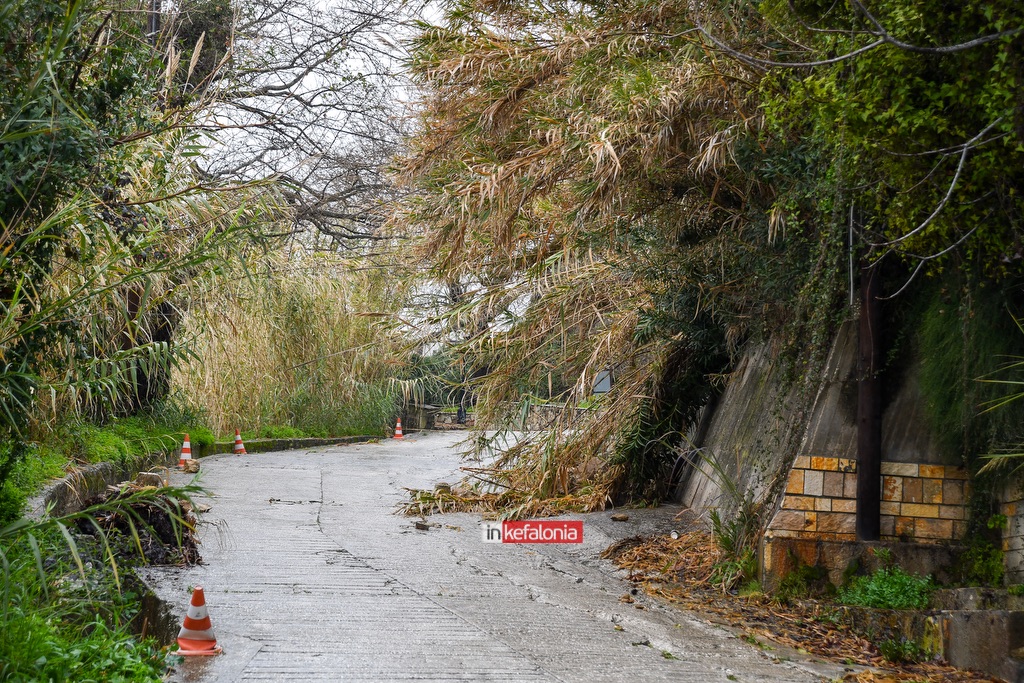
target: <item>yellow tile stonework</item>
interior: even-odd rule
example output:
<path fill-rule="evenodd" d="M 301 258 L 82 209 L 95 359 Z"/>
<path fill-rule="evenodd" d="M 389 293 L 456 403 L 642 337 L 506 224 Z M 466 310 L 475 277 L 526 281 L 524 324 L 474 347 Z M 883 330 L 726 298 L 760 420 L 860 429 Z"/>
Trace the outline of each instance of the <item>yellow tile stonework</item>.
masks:
<path fill-rule="evenodd" d="M 939 518 L 939 505 L 908 503 L 904 502 L 901 507 L 901 514 L 905 517 L 930 518 Z"/>
<path fill-rule="evenodd" d="M 965 510 L 963 506 L 957 505 L 942 505 L 939 509 L 939 515 L 940 519 L 961 520 L 965 518 Z"/>
<path fill-rule="evenodd" d="M 841 499 L 832 499 L 832 510 L 835 512 L 856 513 L 856 501 L 852 499 L 841 498 Z"/>
<path fill-rule="evenodd" d="M 803 492 L 804 470 L 799 470 L 795 469 L 790 471 L 786 489 L 786 494 L 800 494 Z"/>
<path fill-rule="evenodd" d="M 811 462 L 809 456 L 797 456 L 794 460 L 793 469 L 809 469 Z"/>
<path fill-rule="evenodd" d="M 856 459 L 847 459 L 839 458 L 837 464 L 838 470 L 848 473 L 856 472 Z"/>
<path fill-rule="evenodd" d="M 834 498 L 839 498 L 843 497 L 844 489 L 844 479 L 845 475 L 841 472 L 835 471 L 829 471 L 824 473 L 823 480 L 823 496 Z"/>
<path fill-rule="evenodd" d="M 882 490 L 881 499 L 884 501 L 901 501 L 903 493 L 903 478 L 894 476 L 882 476 Z"/>
<path fill-rule="evenodd" d="M 813 512 L 805 512 L 804 529 L 806 531 L 816 531 L 817 513 Z"/>
<path fill-rule="evenodd" d="M 802 531 L 798 531 L 786 529 L 779 529 L 773 527 L 770 533 L 772 538 L 800 538 L 804 535 Z M 766 555 L 766 559 L 770 556 Z"/>
<path fill-rule="evenodd" d="M 944 479 L 951 479 L 964 480 L 968 479 L 968 475 L 965 469 L 957 467 L 948 466 L 944 468 Z"/>
<path fill-rule="evenodd" d="M 923 503 L 923 480 L 916 478 L 912 478 L 908 477 L 903 479 L 903 494 L 902 501 L 912 503 Z"/>
<path fill-rule="evenodd" d="M 805 527 L 805 517 L 803 512 L 790 510 L 781 510 L 775 517 L 771 524 L 771 530 L 778 530 L 803 531 Z"/>
<path fill-rule="evenodd" d="M 914 537 L 914 529 L 915 519 L 907 517 L 895 517 L 895 524 L 894 535 L 899 536 Z"/>
<path fill-rule="evenodd" d="M 945 477 L 944 466 L 939 465 L 920 464 L 918 477 L 919 476 L 923 478 L 936 478 L 941 479 Z"/>
<path fill-rule="evenodd" d="M 880 510 L 881 514 L 898 516 L 900 513 L 901 503 L 892 501 L 882 501 L 880 504 Z"/>
<path fill-rule="evenodd" d="M 964 539 L 967 533 L 967 521 L 953 521 L 953 532 L 952 539 Z"/>
<path fill-rule="evenodd" d="M 846 473 L 844 476 L 844 497 L 853 499 L 856 498 L 857 476 L 855 473 Z"/>
<path fill-rule="evenodd" d="M 911 463 L 900 463 L 885 461 L 881 462 L 881 474 L 886 475 L 891 475 L 909 477 L 914 477 L 918 476 L 918 465 Z"/>
<path fill-rule="evenodd" d="M 964 501 L 964 483 L 960 480 L 943 480 L 943 503 L 950 505 L 961 505 Z"/>
<path fill-rule="evenodd" d="M 786 495 L 783 501 L 782 508 L 789 510 L 803 510 L 807 511 L 815 509 L 815 502 L 816 498 L 807 496 L 800 496 Z"/>
<path fill-rule="evenodd" d="M 932 479 L 923 479 L 923 489 L 922 500 L 926 503 L 930 503 L 939 504 L 943 502 L 943 483 L 942 479 Z"/>
<path fill-rule="evenodd" d="M 951 539 L 953 535 L 953 520 L 929 519 L 917 519 L 915 526 L 915 536 L 919 538 L 936 539 Z"/>
<path fill-rule="evenodd" d="M 832 498 L 814 498 L 814 510 L 819 511 L 832 512 Z"/>
<path fill-rule="evenodd" d="M 820 457 L 811 457 L 811 469 L 821 471 L 834 471 L 838 469 L 838 458 Z"/>
<path fill-rule="evenodd" d="M 823 489 L 823 478 L 824 472 L 819 471 L 807 470 L 804 476 L 804 495 L 821 496 Z"/>
<path fill-rule="evenodd" d="M 830 513 L 822 512 L 817 515 L 817 522 L 816 531 L 820 533 L 853 534 L 856 532 L 856 516 L 852 514 L 846 514 L 831 512 Z"/>

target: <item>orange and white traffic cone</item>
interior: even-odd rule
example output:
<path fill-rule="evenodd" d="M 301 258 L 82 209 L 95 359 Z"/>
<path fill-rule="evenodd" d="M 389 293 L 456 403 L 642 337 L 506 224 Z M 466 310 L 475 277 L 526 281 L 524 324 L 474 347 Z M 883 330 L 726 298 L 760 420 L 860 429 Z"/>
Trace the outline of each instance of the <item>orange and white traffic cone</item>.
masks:
<path fill-rule="evenodd" d="M 191 448 L 189 434 L 185 433 L 180 455 L 178 467 L 183 469 L 186 468 L 186 461 L 192 460 Z"/>
<path fill-rule="evenodd" d="M 202 586 L 196 586 L 193 591 L 189 608 L 177 638 L 179 649 L 176 654 L 190 656 L 205 656 L 220 654 L 223 650 L 217 644 L 205 602 L 205 598 Z"/>
<path fill-rule="evenodd" d="M 394 439 L 404 439 L 402 429 L 401 420 L 402 419 L 398 418 L 396 428 L 394 434 Z"/>
<path fill-rule="evenodd" d="M 247 453 L 240 435 L 240 431 L 236 427 L 235 441 L 233 449 L 233 453 L 236 455 L 241 455 Z"/>

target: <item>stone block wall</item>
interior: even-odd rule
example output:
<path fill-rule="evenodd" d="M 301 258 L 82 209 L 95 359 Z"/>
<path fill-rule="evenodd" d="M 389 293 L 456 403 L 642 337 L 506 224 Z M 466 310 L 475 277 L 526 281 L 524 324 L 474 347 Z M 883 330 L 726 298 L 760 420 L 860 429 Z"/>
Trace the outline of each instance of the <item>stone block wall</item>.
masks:
<path fill-rule="evenodd" d="M 881 535 L 884 540 L 910 540 L 922 543 L 936 543 L 961 539 L 966 532 L 966 503 L 969 492 L 966 471 L 959 467 L 883 461 L 881 489 Z M 799 456 L 790 471 L 781 508 L 769 526 L 769 535 L 782 538 L 801 538 L 835 541 L 855 540 L 856 498 L 856 460 L 842 458 Z"/>
<path fill-rule="evenodd" d="M 1000 512 L 1007 517 L 1007 524 L 1003 531 L 1003 547 L 1006 570 L 1005 582 L 1009 584 L 1019 584 L 1024 583 L 1024 488 L 1016 486 L 1008 486 L 1002 502 Z"/>

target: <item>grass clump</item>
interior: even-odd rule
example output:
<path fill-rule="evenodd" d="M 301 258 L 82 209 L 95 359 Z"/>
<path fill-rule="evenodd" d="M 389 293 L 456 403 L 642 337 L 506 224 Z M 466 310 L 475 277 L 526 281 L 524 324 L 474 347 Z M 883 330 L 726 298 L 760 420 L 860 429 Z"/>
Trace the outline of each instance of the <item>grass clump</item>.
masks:
<path fill-rule="evenodd" d="M 131 626 L 137 610 L 137 595 L 124 585 L 118 590 L 110 567 L 101 559 L 102 549 L 80 540 L 75 549 L 83 562 L 81 573 L 77 568 L 71 551 L 57 529 L 34 535 L 39 551 L 38 557 L 26 538 L 0 534 L 0 550 L 7 561 L 0 604 L 3 627 L 0 631 L 0 681 L 103 681 L 113 683 L 160 681 L 166 667 L 156 643 L 151 640 L 139 641 L 131 635 Z"/>
<path fill-rule="evenodd" d="M 895 663 L 916 663 L 927 659 L 927 655 L 917 642 L 905 638 L 887 639 L 878 643 L 878 650 L 887 661 Z"/>
<path fill-rule="evenodd" d="M 219 434 L 234 434 L 235 428 L 248 435 L 272 438 L 384 435 L 392 425 L 402 398 L 399 383 L 409 358 L 402 339 L 388 333 L 380 322 L 397 299 L 390 283 L 375 271 L 352 270 L 347 262 L 327 255 L 278 245 L 213 282 L 206 296 L 187 311 L 182 327 L 195 331 L 195 356 L 175 367 L 171 384 L 185 402 L 208 417 L 208 424 Z"/>
<path fill-rule="evenodd" d="M 935 588 L 931 578 L 908 574 L 898 567 L 880 569 L 870 575 L 854 577 L 848 585 L 840 588 L 837 595 L 839 602 L 844 604 L 884 609 L 922 609 L 926 607 Z"/>
<path fill-rule="evenodd" d="M 278 439 L 284 439 L 303 438 L 308 436 L 306 432 L 298 428 L 285 425 L 269 425 L 263 427 L 259 432 L 259 438 Z"/>

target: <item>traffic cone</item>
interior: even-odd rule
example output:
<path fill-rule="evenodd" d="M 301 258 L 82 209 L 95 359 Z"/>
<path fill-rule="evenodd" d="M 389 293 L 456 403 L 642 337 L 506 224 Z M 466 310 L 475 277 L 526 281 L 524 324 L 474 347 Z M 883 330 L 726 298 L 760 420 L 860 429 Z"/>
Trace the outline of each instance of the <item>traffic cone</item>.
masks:
<path fill-rule="evenodd" d="M 240 431 L 236 428 L 235 441 L 233 451 L 235 455 L 241 455 L 247 453 L 240 435 Z"/>
<path fill-rule="evenodd" d="M 402 429 L 401 420 L 402 419 L 398 418 L 396 428 L 394 434 L 394 439 L 404 439 Z"/>
<path fill-rule="evenodd" d="M 186 468 L 186 461 L 192 460 L 191 448 L 190 443 L 189 435 L 185 433 L 180 455 L 179 463 L 178 467 L 184 469 Z"/>
<path fill-rule="evenodd" d="M 222 648 L 218 647 L 206 606 L 204 593 L 202 587 L 196 586 L 193 591 L 189 608 L 177 638 L 179 649 L 176 654 L 190 656 L 215 655 L 222 653 Z"/>

